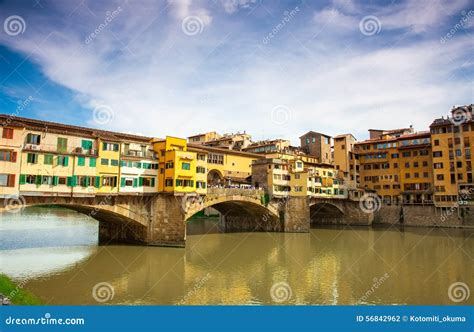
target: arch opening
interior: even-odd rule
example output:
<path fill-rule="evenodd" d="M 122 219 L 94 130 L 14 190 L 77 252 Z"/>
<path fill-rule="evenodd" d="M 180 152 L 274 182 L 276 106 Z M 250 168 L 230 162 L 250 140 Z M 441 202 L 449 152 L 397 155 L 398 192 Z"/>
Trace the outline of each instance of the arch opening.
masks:
<path fill-rule="evenodd" d="M 209 187 L 222 186 L 225 184 L 224 177 L 222 173 L 219 170 L 215 169 L 210 169 L 207 175 L 207 183 Z"/>
<path fill-rule="evenodd" d="M 262 205 L 244 200 L 233 200 L 218 202 L 207 206 L 204 208 L 212 208 L 219 212 L 218 219 L 216 220 L 218 231 L 221 233 L 232 232 L 279 231 L 283 230 L 282 224 L 279 217 Z M 195 212 L 193 215 L 186 219 L 187 229 L 190 218 L 194 224 L 196 214 L 204 210 L 202 209 L 198 212 Z M 198 227 L 194 227 L 187 233 L 191 235 L 201 233 L 195 233 L 196 229 L 203 229 Z"/>
<path fill-rule="evenodd" d="M 343 223 L 344 213 L 336 206 L 332 204 L 328 203 L 317 203 L 310 206 L 310 218 L 311 226 L 321 224 L 339 224 Z"/>

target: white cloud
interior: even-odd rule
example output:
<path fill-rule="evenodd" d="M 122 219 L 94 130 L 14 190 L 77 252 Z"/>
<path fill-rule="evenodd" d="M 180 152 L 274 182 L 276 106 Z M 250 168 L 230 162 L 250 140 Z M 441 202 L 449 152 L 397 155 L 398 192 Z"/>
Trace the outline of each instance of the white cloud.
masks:
<path fill-rule="evenodd" d="M 123 12 L 89 45 L 84 45 L 84 39 L 103 18 L 90 16 L 86 9 L 79 9 L 73 17 L 64 16 L 64 28 L 57 29 L 60 22 L 46 25 L 43 17 L 31 17 L 27 19 L 29 31 L 20 38 L 6 38 L 0 35 L 0 42 L 26 54 L 39 64 L 47 77 L 77 93 L 77 101 L 92 109 L 98 105 L 109 105 L 115 113 L 110 129 L 141 133 L 162 137 L 166 135 L 184 136 L 208 130 L 227 132 L 246 130 L 256 138 L 289 137 L 297 144 L 297 137 L 307 130 L 315 130 L 334 134 L 352 132 L 360 138 L 368 127 L 405 127 L 413 123 L 417 129 L 426 130 L 432 119 L 446 113 L 450 105 L 472 102 L 472 86 L 454 77 L 453 72 L 468 62 L 471 40 L 460 34 L 442 46 L 438 40 L 402 43 L 385 47 L 359 43 L 346 44 L 325 34 L 311 41 L 304 38 L 310 35 L 307 30 L 291 30 L 291 35 L 280 44 L 275 43 L 263 48 L 261 41 L 268 29 L 261 32 L 249 31 L 244 21 L 228 30 L 224 17 L 216 18 L 221 25 L 211 24 L 202 35 L 186 36 L 181 30 L 180 18 L 184 15 L 196 15 L 202 8 L 186 3 L 165 11 L 165 5 L 134 8 L 124 4 Z M 271 113 L 276 105 L 286 105 L 293 115 L 283 124 L 272 122 Z M 337 10 L 334 15 L 353 24 L 354 18 Z M 72 29 L 79 20 L 84 28 L 80 30 Z M 338 23 L 349 28 L 348 22 Z M 89 124 L 94 125 L 91 114 Z M 104 9 L 114 7 L 109 3 Z M 331 17 L 327 11 L 326 20 Z"/>
<path fill-rule="evenodd" d="M 221 3 L 224 9 L 227 13 L 231 14 L 237 11 L 242 8 L 246 9 L 257 3 L 257 0 L 220 0 Z"/>

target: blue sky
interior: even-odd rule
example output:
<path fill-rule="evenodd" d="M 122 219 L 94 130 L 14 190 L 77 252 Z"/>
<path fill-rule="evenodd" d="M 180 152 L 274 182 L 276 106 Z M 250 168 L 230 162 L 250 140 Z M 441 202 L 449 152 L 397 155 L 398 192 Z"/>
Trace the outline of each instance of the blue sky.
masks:
<path fill-rule="evenodd" d="M 363 140 L 368 128 L 393 128 L 414 125 L 416 130 L 426 130 L 433 119 L 448 113 L 451 106 L 472 103 L 474 98 L 474 4 L 473 0 L 431 1 L 263 1 L 259 0 L 169 1 L 51 1 L 44 0 L 18 1 L 0 1 L 0 112 L 67 123 L 162 137 L 166 135 L 185 136 L 210 130 L 225 132 L 247 131 L 256 139 L 286 137 L 297 143 L 298 136 L 311 129 L 333 135 L 350 132 Z M 18 113 L 18 104 L 31 96 L 33 101 Z"/>

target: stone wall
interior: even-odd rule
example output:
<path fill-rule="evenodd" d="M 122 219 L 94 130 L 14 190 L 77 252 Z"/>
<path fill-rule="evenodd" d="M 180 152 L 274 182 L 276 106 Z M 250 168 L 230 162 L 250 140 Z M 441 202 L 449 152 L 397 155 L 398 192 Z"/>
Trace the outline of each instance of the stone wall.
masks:
<path fill-rule="evenodd" d="M 375 213 L 374 220 L 374 224 L 384 224 L 416 226 L 420 226 L 455 227 L 474 226 L 474 211 L 465 210 L 459 213 L 457 208 L 450 208 L 443 210 L 430 205 L 382 205 L 379 210 Z"/>
<path fill-rule="evenodd" d="M 185 246 L 186 232 L 186 224 L 181 202 L 178 197 L 171 195 L 163 194 L 155 197 L 151 208 L 152 216 L 152 220 L 148 228 L 148 233 L 147 244 L 152 245 L 183 247 Z"/>
<path fill-rule="evenodd" d="M 283 210 L 281 213 L 283 217 L 284 228 L 284 232 L 309 232 L 310 226 L 310 211 L 309 198 L 305 197 L 291 197 L 290 199 L 286 200 L 285 204 L 282 206 Z"/>

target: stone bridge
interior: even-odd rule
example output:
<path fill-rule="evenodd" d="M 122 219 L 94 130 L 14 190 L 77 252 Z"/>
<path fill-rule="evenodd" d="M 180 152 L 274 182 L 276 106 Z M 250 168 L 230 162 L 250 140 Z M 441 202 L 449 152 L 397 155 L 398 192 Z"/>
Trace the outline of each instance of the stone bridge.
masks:
<path fill-rule="evenodd" d="M 371 216 L 360 211 L 358 203 L 345 200 L 326 199 L 302 197 L 270 198 L 261 190 L 222 188 L 209 188 L 206 197 L 193 194 L 168 194 L 160 193 L 148 195 L 97 195 L 93 197 L 79 197 L 63 195 L 24 196 L 0 199 L 0 212 L 4 217 L 26 206 L 54 205 L 71 209 L 85 214 L 99 221 L 99 243 L 104 244 L 115 242 L 124 242 L 164 246 L 184 246 L 186 238 L 186 222 L 190 217 L 209 206 L 220 212 L 220 228 L 226 232 L 258 231 L 275 232 L 308 232 L 310 228 L 310 220 L 319 223 L 344 223 L 348 222 L 366 224 L 371 224 Z"/>

